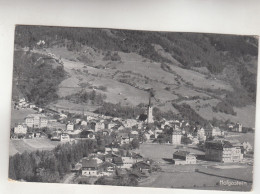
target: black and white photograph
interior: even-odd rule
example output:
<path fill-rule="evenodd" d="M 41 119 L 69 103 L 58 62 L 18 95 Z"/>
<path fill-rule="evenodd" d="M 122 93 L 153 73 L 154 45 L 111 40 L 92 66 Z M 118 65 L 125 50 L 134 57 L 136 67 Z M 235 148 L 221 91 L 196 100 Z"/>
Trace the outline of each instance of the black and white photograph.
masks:
<path fill-rule="evenodd" d="M 16 25 L 14 35 L 13 71 L 9 149 L 9 181 L 91 185 L 100 185 L 199 190 L 251 191 L 254 183 L 253 176 L 255 141 L 256 99 L 259 36 L 233 34 L 137 30 L 127 29 L 29 25 Z"/>

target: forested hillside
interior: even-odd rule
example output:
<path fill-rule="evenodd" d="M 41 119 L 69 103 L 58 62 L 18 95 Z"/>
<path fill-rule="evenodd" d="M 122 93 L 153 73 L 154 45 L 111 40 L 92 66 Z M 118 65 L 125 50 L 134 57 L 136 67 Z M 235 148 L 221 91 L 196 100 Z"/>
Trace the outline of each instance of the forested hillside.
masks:
<path fill-rule="evenodd" d="M 194 117 L 201 120 L 216 117 L 222 120 L 232 119 L 237 122 L 246 115 L 245 112 L 254 111 L 256 96 L 256 86 L 258 51 L 258 37 L 249 36 L 193 33 L 168 32 L 104 29 L 56 27 L 39 26 L 17 26 L 15 34 L 15 48 L 29 48 L 29 52 L 25 54 L 14 53 L 14 79 L 20 83 L 14 89 L 14 94 L 17 88 L 30 100 L 39 104 L 47 104 L 61 98 L 77 104 L 86 104 L 98 105 L 103 104 L 108 106 L 97 107 L 96 112 L 108 114 L 116 114 L 110 109 L 120 103 L 124 106 L 117 109 L 123 110 L 127 105 L 130 111 L 134 105 L 138 111 L 137 104 L 146 103 L 146 89 L 153 86 L 159 99 L 155 106 L 161 110 L 183 113 L 188 117 L 185 107 L 191 109 Z M 42 64 L 33 65 L 35 61 L 36 53 L 47 53 L 47 50 L 66 60 L 67 79 L 62 65 L 54 69 L 50 61 L 46 61 Z M 94 88 L 99 90 L 100 95 L 93 101 L 90 94 Z M 60 88 L 68 86 L 72 88 L 77 87 L 87 91 L 83 96 L 79 90 Z M 40 46 L 36 43 L 43 39 L 45 44 Z M 20 76 L 19 72 L 26 72 Z M 22 84 L 25 88 L 21 90 Z M 28 64 L 27 66 L 19 64 Z M 106 89 L 101 91 L 102 87 Z"/>

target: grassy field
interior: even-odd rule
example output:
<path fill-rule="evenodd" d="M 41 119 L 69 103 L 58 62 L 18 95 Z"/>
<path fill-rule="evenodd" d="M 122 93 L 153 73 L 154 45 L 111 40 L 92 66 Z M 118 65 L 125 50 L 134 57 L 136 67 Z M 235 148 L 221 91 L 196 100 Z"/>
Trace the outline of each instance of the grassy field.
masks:
<path fill-rule="evenodd" d="M 226 138 L 227 139 L 229 140 L 236 139 L 241 143 L 245 142 L 243 141 L 249 142 L 254 148 L 255 136 L 254 138 L 255 134 L 256 133 L 242 133 L 228 132 L 228 134 Z"/>
<path fill-rule="evenodd" d="M 31 109 L 19 109 L 21 110 L 12 109 L 11 112 L 11 127 L 14 127 L 15 125 L 15 123 L 23 123 L 24 121 L 24 120 L 28 114 L 36 113 L 36 111 Z"/>
<path fill-rule="evenodd" d="M 10 140 L 9 145 L 9 155 L 11 156 L 17 153 L 21 153 L 26 152 L 24 151 L 30 152 L 38 150 L 51 150 L 55 148 L 61 142 L 56 141 L 52 141 L 48 139 L 44 138 L 39 138 L 35 139 L 28 139 L 14 140 Z"/>
<path fill-rule="evenodd" d="M 171 159 L 173 152 L 178 149 L 172 145 L 148 144 L 141 144 L 139 151 L 143 156 L 154 160 L 161 167 L 162 171 L 158 173 L 154 173 L 147 179 L 141 182 L 140 186 L 147 187 L 174 188 L 208 189 L 223 190 L 238 190 L 247 191 L 251 189 L 251 183 L 248 183 L 247 186 L 221 186 L 217 184 L 222 180 L 231 180 L 234 178 L 241 179 L 247 181 L 252 181 L 252 166 L 248 166 L 244 164 L 235 165 L 231 168 L 230 164 L 223 164 L 216 162 L 197 161 L 197 165 L 176 166 L 168 162 L 164 159 Z M 190 148 L 182 148 L 182 150 L 186 150 L 198 154 L 202 154 L 203 152 Z M 206 172 L 214 175 L 208 175 L 196 172 L 195 171 L 196 168 L 204 172 Z M 222 178 L 217 176 L 225 176 L 230 178 Z M 218 168 L 219 164 L 224 169 Z M 229 168 L 225 168 L 224 166 L 229 166 Z"/>

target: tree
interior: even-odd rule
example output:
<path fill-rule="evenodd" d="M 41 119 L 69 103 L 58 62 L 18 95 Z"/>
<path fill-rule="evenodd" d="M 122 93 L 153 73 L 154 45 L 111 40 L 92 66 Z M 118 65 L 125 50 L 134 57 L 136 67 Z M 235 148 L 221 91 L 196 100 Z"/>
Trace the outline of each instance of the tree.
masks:
<path fill-rule="evenodd" d="M 134 149 L 139 149 L 140 144 L 138 139 L 136 138 L 134 138 L 131 143 L 131 147 Z"/>

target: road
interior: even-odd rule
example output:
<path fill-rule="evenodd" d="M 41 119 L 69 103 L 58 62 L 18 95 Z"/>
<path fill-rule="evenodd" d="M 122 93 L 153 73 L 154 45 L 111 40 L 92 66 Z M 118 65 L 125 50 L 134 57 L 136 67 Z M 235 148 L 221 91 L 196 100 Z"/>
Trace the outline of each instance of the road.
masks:
<path fill-rule="evenodd" d="M 65 176 L 62 181 L 62 183 L 68 184 L 72 183 L 73 180 L 76 174 L 74 173 L 70 173 L 66 175 Z"/>

